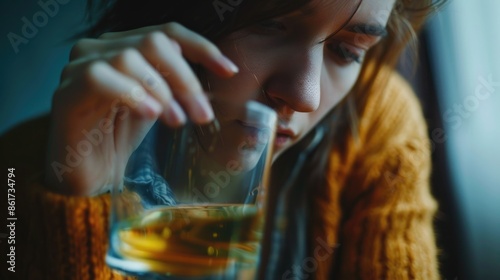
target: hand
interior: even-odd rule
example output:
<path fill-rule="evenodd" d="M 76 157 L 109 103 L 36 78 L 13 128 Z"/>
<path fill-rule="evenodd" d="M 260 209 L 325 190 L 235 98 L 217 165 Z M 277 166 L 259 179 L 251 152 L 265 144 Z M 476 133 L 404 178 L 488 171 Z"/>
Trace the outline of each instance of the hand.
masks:
<path fill-rule="evenodd" d="M 53 97 L 50 137 L 46 165 L 46 183 L 62 193 L 80 195 L 95 195 L 106 191 L 114 183 L 114 178 L 121 178 L 128 159 L 158 118 L 171 127 L 182 125 L 188 117 L 196 123 L 205 123 L 213 119 L 213 111 L 205 95 L 199 80 L 187 62 L 200 64 L 221 77 L 231 77 L 238 71 L 237 67 L 219 51 L 215 45 L 198 34 L 176 23 L 168 23 L 163 25 L 151 26 L 123 32 L 106 33 L 97 39 L 83 39 L 77 42 L 71 52 L 70 61 L 62 72 L 60 84 Z"/>

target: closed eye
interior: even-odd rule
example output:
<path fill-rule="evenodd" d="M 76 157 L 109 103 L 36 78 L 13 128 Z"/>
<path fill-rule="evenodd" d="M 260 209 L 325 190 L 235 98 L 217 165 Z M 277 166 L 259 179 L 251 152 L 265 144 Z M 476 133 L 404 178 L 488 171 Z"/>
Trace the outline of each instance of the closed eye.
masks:
<path fill-rule="evenodd" d="M 361 63 L 365 54 L 365 50 L 354 46 L 344 42 L 333 41 L 333 42 L 327 44 L 328 51 L 329 49 L 335 57 L 336 61 L 341 65 L 348 65 L 355 62 L 357 63 Z"/>

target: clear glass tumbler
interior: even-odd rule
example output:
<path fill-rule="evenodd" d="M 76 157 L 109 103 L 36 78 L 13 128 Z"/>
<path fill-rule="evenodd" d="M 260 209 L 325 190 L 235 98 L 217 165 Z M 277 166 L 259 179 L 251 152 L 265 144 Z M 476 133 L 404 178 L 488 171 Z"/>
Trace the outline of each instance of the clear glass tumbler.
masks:
<path fill-rule="evenodd" d="M 108 265 L 127 274 L 152 279 L 256 279 L 264 229 L 267 189 L 277 117 L 273 110 L 257 102 L 251 101 L 241 105 L 212 102 L 217 120 L 207 125 L 188 124 L 178 129 L 170 129 L 159 123 L 155 124 L 130 158 L 123 179 L 113 187 L 110 239 L 110 244 L 106 259 Z"/>

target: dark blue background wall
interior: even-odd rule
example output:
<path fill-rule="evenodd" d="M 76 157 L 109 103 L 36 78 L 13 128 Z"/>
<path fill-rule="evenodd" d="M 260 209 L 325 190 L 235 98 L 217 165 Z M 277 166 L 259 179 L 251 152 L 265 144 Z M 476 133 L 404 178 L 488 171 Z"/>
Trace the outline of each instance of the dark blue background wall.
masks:
<path fill-rule="evenodd" d="M 57 86 L 61 70 L 67 62 L 71 43 L 67 39 L 84 27 L 85 0 L 52 0 L 30 1 L 1 0 L 0 5 L 0 92 L 0 134 L 21 121 L 42 114 L 49 112 L 52 94 Z M 19 43 L 16 50 L 8 36 L 27 43 Z M 37 29 L 34 33 L 26 27 L 30 24 L 23 23 L 23 17 Z M 51 5 L 48 13 L 39 3 L 48 3 L 57 4 Z M 23 35 L 23 26 L 26 30 Z M 58 10 L 53 7 L 57 6 Z"/>

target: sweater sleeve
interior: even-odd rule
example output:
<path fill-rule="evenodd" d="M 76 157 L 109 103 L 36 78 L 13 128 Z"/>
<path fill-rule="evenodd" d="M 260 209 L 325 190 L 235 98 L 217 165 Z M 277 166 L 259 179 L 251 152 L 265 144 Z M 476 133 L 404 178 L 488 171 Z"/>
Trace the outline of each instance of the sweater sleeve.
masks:
<path fill-rule="evenodd" d="M 430 194 L 429 178 L 431 166 L 429 142 L 425 123 L 418 100 L 411 89 L 401 77 L 394 74 L 389 81 L 385 92 L 374 94 L 368 102 L 366 110 L 361 117 L 358 152 L 341 192 L 342 220 L 339 232 L 339 250 L 336 260 L 335 279 L 423 279 L 427 280 L 438 279 L 437 251 L 433 229 L 433 217 L 437 208 L 437 204 Z"/>
<path fill-rule="evenodd" d="M 1 167 L 15 168 L 16 176 L 16 273 L 7 274 L 8 279 L 132 279 L 123 276 L 107 267 L 104 260 L 108 242 L 108 220 L 110 205 L 110 195 L 103 195 L 95 197 L 73 197 L 62 195 L 52 192 L 50 187 L 41 183 L 48 127 L 48 117 L 41 117 L 18 126 L 4 135 L 0 139 L 0 150 L 2 154 Z"/>

